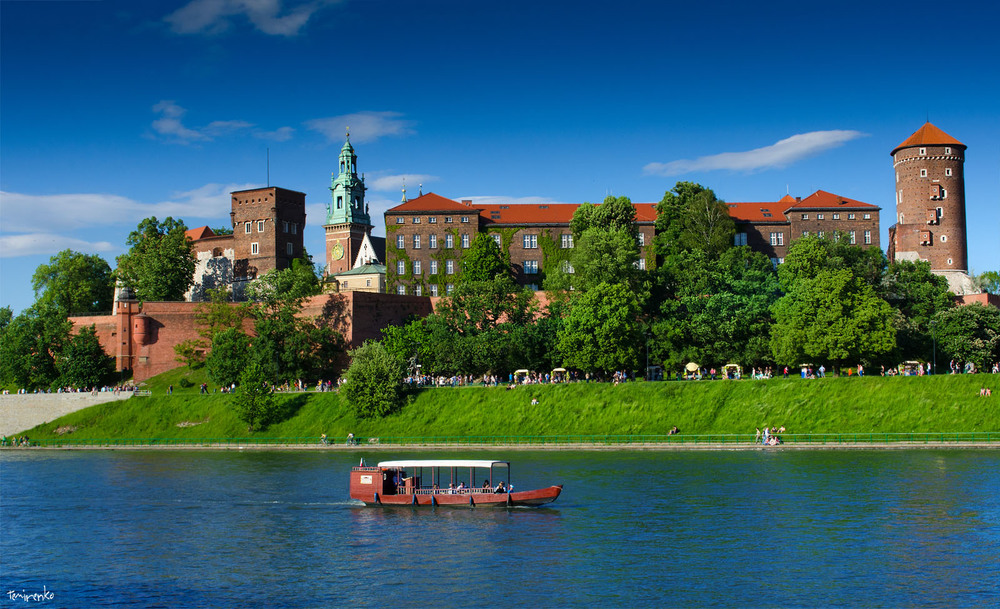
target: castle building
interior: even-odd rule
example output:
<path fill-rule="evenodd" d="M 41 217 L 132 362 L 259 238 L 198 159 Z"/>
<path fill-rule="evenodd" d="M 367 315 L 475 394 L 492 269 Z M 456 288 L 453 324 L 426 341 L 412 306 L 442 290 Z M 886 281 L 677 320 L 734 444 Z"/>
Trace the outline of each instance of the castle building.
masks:
<path fill-rule="evenodd" d="M 895 175 L 896 222 L 889 230 L 888 256 L 890 260 L 923 260 L 930 263 L 932 271 L 947 278 L 952 292 L 959 295 L 975 291 L 968 276 L 964 172 L 964 162 L 966 146 L 931 123 L 927 123 L 891 151 Z"/>
<path fill-rule="evenodd" d="M 572 272 L 569 253 L 574 244 L 570 223 L 578 204 L 505 205 L 501 204 L 474 204 L 471 200 L 455 201 L 433 193 L 429 193 L 386 210 L 386 282 L 388 291 L 402 295 L 444 296 L 451 292 L 461 271 L 461 256 L 478 234 L 487 233 L 508 254 L 517 284 L 536 291 L 541 289 L 546 270 L 557 264 Z M 776 266 L 782 262 L 788 247 L 794 239 L 810 234 L 846 239 L 862 248 L 879 247 L 879 207 L 823 191 L 818 191 L 804 199 L 788 196 L 776 202 L 730 203 L 727 207 L 737 226 L 735 245 L 745 245 L 768 256 Z M 652 268 L 657 203 L 634 203 L 640 250 L 639 269 Z"/>
<path fill-rule="evenodd" d="M 266 187 L 232 192 L 230 220 L 233 234 L 216 235 L 207 225 L 186 231 L 193 244 L 193 252 L 196 258 L 195 282 L 185 296 L 188 301 L 201 301 L 207 299 L 207 291 L 226 284 L 232 288 L 235 299 L 242 300 L 246 284 L 270 270 L 289 268 L 294 259 L 301 257 L 303 250 L 303 236 L 306 220 L 304 193 L 277 187 Z"/>
<path fill-rule="evenodd" d="M 384 280 L 379 275 L 385 276 L 380 260 L 384 257 L 384 240 L 371 236 L 372 226 L 365 197 L 366 188 L 363 175 L 358 176 L 357 157 L 348 135 L 339 155 L 339 172 L 331 178 L 331 199 L 327 206 L 325 230 L 327 275 L 336 279 L 341 289 L 349 290 L 362 287 L 360 282 L 367 281 L 367 291 L 376 286 L 380 292 L 384 285 Z M 372 278 L 377 280 L 377 286 L 372 285 Z"/>

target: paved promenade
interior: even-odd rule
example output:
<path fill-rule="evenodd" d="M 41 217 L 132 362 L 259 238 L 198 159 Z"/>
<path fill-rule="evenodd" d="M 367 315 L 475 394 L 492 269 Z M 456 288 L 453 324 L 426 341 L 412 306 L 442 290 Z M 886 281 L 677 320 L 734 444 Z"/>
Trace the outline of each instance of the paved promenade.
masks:
<path fill-rule="evenodd" d="M 11 436 L 75 411 L 95 405 L 115 400 L 126 399 L 131 396 L 132 392 L 122 392 L 119 396 L 110 391 L 93 395 L 89 393 L 65 393 L 0 395 L 0 435 Z"/>

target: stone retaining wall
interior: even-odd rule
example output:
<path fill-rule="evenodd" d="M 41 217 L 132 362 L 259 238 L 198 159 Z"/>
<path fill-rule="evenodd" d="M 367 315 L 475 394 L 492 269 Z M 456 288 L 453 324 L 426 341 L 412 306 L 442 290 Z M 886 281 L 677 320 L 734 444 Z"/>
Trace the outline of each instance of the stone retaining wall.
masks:
<path fill-rule="evenodd" d="M 0 395 L 0 435 L 11 436 L 75 411 L 99 404 L 115 400 L 126 399 L 131 396 L 131 392 L 123 392 L 119 395 L 109 392 L 94 394 L 88 393 L 22 394 Z"/>

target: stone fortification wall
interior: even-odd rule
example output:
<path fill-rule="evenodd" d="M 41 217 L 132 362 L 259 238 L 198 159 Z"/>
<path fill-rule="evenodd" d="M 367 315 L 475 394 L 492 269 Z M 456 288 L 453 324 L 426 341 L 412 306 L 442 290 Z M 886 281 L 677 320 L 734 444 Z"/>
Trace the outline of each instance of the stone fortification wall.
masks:
<path fill-rule="evenodd" d="M 106 402 L 129 398 L 132 393 L 126 392 L 116 395 L 112 392 L 99 393 L 95 395 L 87 392 L 83 393 L 18 394 L 0 395 L 0 435 L 11 436 L 78 410 Z"/>

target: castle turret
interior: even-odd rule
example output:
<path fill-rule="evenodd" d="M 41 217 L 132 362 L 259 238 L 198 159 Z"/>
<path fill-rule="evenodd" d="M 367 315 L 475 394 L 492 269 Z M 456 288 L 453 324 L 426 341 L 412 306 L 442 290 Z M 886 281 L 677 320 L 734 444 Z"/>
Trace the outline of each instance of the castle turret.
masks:
<path fill-rule="evenodd" d="M 357 156 L 350 142 L 349 134 L 339 154 L 339 172 L 331 179 L 331 200 L 327 208 L 327 221 L 324 227 L 326 235 L 326 252 L 327 274 L 332 275 L 349 270 L 353 267 L 366 235 L 370 235 L 373 228 L 365 199 L 366 189 L 363 176 L 359 177 L 357 170 Z"/>
<path fill-rule="evenodd" d="M 924 260 L 929 262 L 933 271 L 943 275 L 965 275 L 968 271 L 964 175 L 964 157 L 966 146 L 934 125 L 928 122 L 898 146 L 891 153 L 894 162 L 896 189 L 896 224 L 890 232 L 889 258 L 903 260 Z M 949 282 L 954 288 L 958 285 L 950 278 Z"/>

